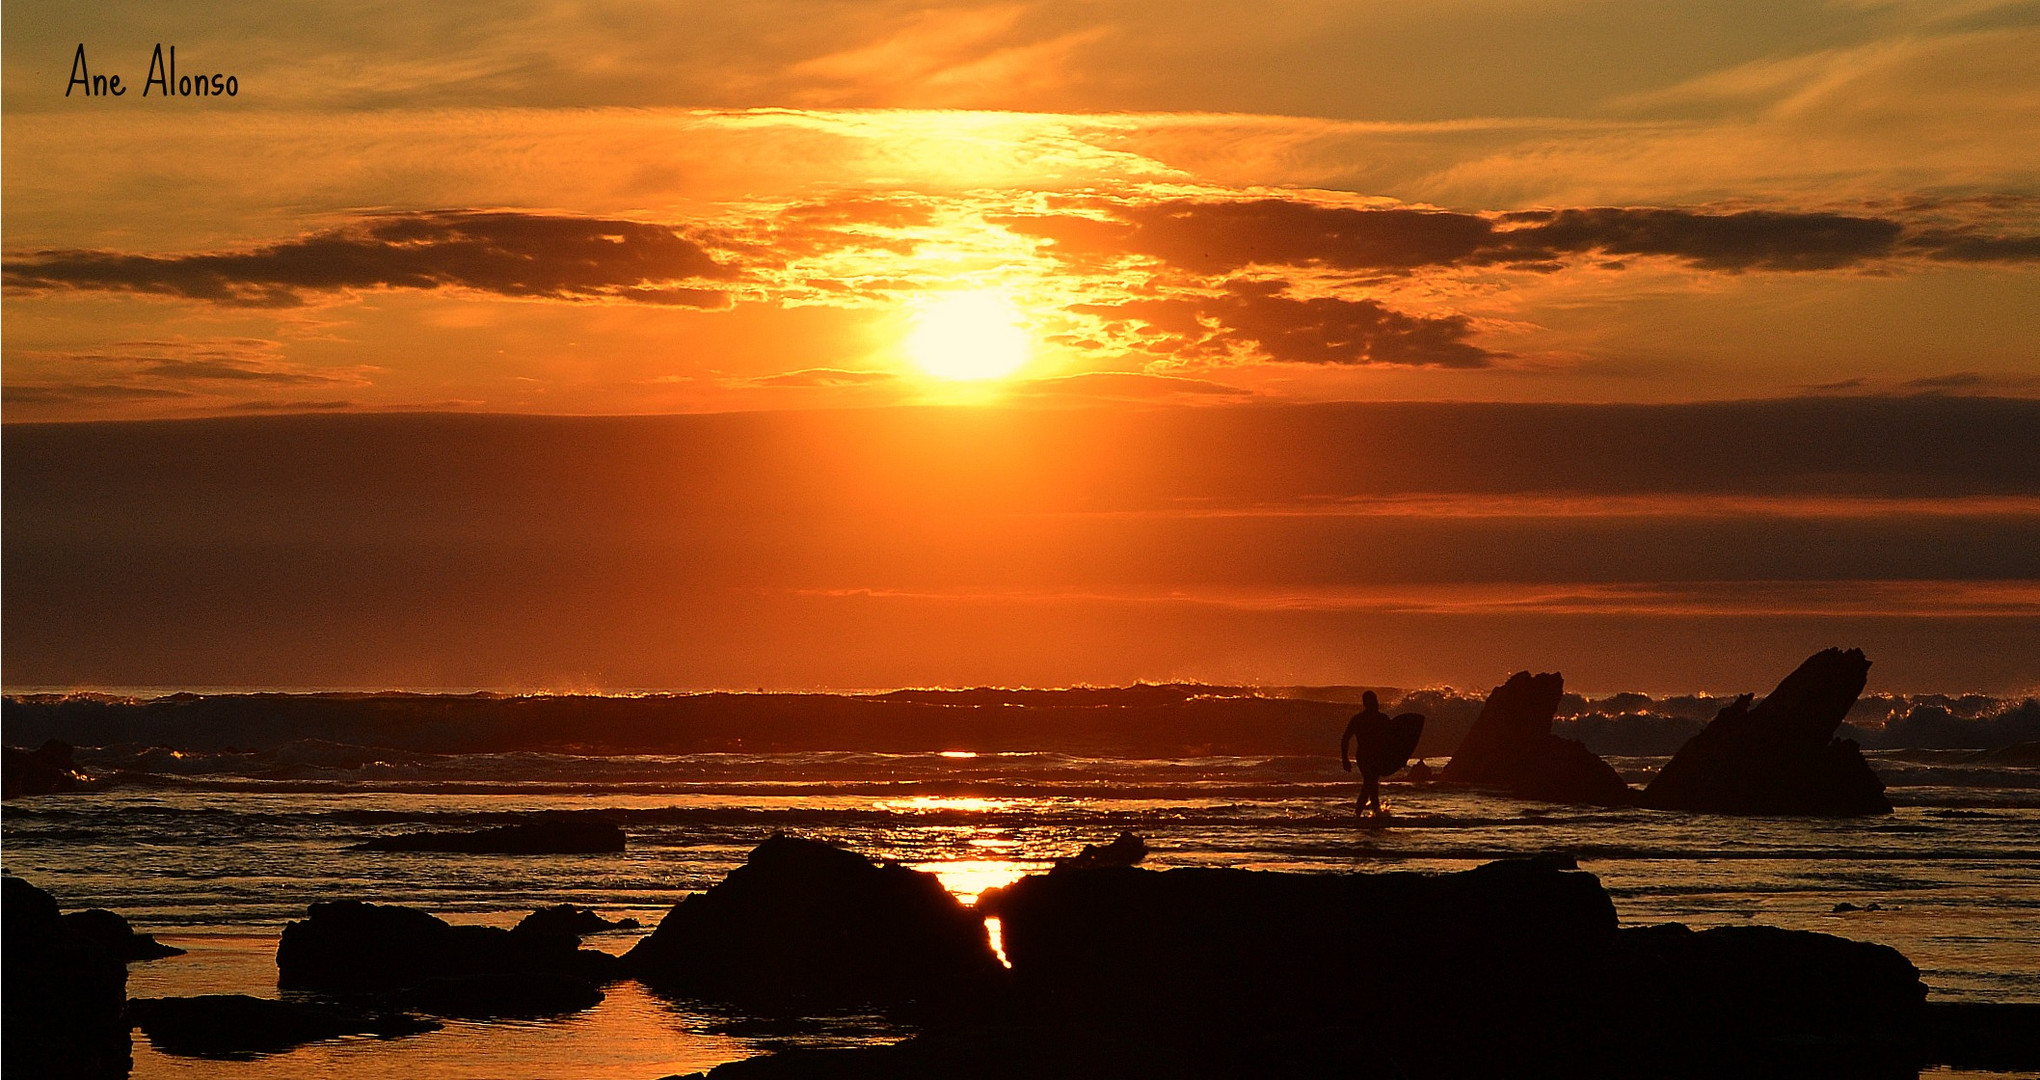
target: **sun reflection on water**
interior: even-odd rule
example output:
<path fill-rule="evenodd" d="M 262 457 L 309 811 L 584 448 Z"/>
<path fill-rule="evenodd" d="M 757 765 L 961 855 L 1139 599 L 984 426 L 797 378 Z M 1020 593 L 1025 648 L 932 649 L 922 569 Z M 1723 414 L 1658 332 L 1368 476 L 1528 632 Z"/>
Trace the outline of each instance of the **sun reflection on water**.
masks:
<path fill-rule="evenodd" d="M 1031 873 L 1043 872 L 1049 864 L 1040 861 L 995 860 L 954 860 L 914 864 L 912 869 L 933 873 L 948 891 L 966 906 L 975 905 L 981 894 L 987 890 L 1008 885 Z"/>
<path fill-rule="evenodd" d="M 1006 810 L 1016 805 L 1021 800 L 1009 799 L 960 796 L 916 796 L 903 799 L 880 800 L 873 804 L 877 809 L 908 813 L 928 813 L 946 811 L 976 811 L 981 812 Z"/>

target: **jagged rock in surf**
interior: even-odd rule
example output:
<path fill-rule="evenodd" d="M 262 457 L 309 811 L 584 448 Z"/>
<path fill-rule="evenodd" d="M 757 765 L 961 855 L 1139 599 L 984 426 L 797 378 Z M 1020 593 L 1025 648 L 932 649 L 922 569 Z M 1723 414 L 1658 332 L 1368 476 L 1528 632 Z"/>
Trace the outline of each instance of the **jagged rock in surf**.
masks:
<path fill-rule="evenodd" d="M 52 738 L 33 751 L 14 746 L 0 747 L 0 799 L 90 790 L 92 778 L 77 766 L 73 759 L 73 749 L 68 743 Z"/>
<path fill-rule="evenodd" d="M 1870 665 L 1861 650 L 1830 648 L 1807 659 L 1759 704 L 1751 706 L 1752 695 L 1741 696 L 1682 747 L 1643 791 L 1642 804 L 1650 808 L 1747 815 L 1810 815 L 1851 816 L 1892 812 L 1883 787 L 1854 741 L 1833 736 L 1865 686 Z"/>
<path fill-rule="evenodd" d="M 1076 870 L 1131 866 L 1145 859 L 1149 849 L 1144 839 L 1129 831 L 1122 831 L 1109 844 L 1086 844 L 1077 855 L 1055 860 L 1050 872 L 1066 872 Z"/>
<path fill-rule="evenodd" d="M 263 999 L 244 995 L 203 995 L 133 1000 L 130 1005 L 133 1020 L 158 1051 L 179 1056 L 238 1059 L 255 1054 L 281 1052 L 307 1043 L 350 1035 L 369 1035 L 390 1038 L 441 1029 L 439 1023 L 395 1013 L 365 1012 L 312 1002 Z"/>
<path fill-rule="evenodd" d="M 412 908 L 344 900 L 311 904 L 307 919 L 287 923 L 276 951 L 280 987 L 338 993 L 383 991 L 423 985 L 433 980 L 486 975 L 504 981 L 569 977 L 595 983 L 618 977 L 618 958 L 597 951 L 579 949 L 576 937 L 563 933 L 519 933 L 497 927 L 449 924 L 430 913 Z"/>
<path fill-rule="evenodd" d="M 959 1007 L 998 988 L 1005 974 L 990 947 L 981 915 L 960 904 L 934 876 L 891 863 L 877 864 L 861 855 L 822 842 L 776 834 L 751 852 L 746 862 L 714 886 L 673 906 L 655 930 L 624 956 L 626 971 L 657 988 L 769 1008 L 918 1003 Z"/>
<path fill-rule="evenodd" d="M 1503 788 L 1516 797 L 1554 802 L 1607 806 L 1631 805 L 1637 795 L 1608 764 L 1577 741 L 1553 735 L 1551 726 L 1563 693 L 1563 676 L 1557 673 L 1532 674 L 1522 670 L 1492 691 L 1467 735 L 1439 777 L 1439 782 Z"/>
<path fill-rule="evenodd" d="M 0 1072 L 9 1077 L 41 1077 L 86 1080 L 127 1077 L 131 1067 L 131 1043 L 126 1006 L 126 966 L 122 959 L 65 923 L 53 896 L 9 873 L 0 878 L 0 988 Z"/>
<path fill-rule="evenodd" d="M 67 913 L 62 916 L 65 925 L 74 932 L 93 941 L 110 954 L 125 962 L 146 961 L 185 954 L 185 950 L 160 943 L 150 934 L 135 932 L 125 918 L 111 911 L 96 908 Z"/>
<path fill-rule="evenodd" d="M 578 938 L 587 935 L 611 930 L 636 929 L 641 925 L 637 919 L 627 917 L 620 920 L 608 920 L 589 908 L 564 903 L 538 909 L 522 919 L 512 930 L 516 933 L 566 934 Z"/>

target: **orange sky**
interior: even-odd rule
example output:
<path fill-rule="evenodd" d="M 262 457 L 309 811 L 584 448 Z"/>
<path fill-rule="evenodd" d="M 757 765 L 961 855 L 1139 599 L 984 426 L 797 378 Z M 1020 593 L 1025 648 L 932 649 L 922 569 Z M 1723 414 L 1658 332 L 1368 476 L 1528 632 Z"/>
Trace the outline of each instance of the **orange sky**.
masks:
<path fill-rule="evenodd" d="M 1232 545 L 1277 544 L 1315 576 L 1226 580 L 1237 553 L 1181 531 L 1200 509 L 1122 492 L 1084 509 L 1053 564 L 999 542 L 970 507 L 925 496 L 918 459 L 852 475 L 876 502 L 756 575 L 807 608 L 747 622 L 728 658 L 693 666 L 648 652 L 604 669 L 605 634 L 499 642 L 516 663 L 457 647 L 406 675 L 377 660 L 327 666 L 326 680 L 620 680 L 680 685 L 1112 680 L 1149 677 L 1478 680 L 1546 655 L 1493 620 L 1529 604 L 1551 626 L 1731 617 L 1692 581 L 1797 581 L 1739 592 L 1736 616 L 1768 620 L 1784 653 L 1856 639 L 1901 620 L 1893 647 L 1937 655 L 1916 680 L 2040 681 L 2040 486 L 2018 410 L 2040 393 L 2040 13 L 2025 3 L 1455 3 L 451 4 L 363 13 L 359 7 L 10 3 L 5 7 L 0 379 L 7 423 L 402 412 L 582 415 L 954 410 L 973 434 L 1041 409 L 1173 416 L 1195 445 L 1128 448 L 1226 489 Z M 1724 475 L 1703 493 L 1677 480 L 1687 460 L 1617 489 L 1527 470 L 1507 489 L 1457 475 L 1390 492 L 1283 486 L 1289 462 L 1221 433 L 1309 402 L 1491 402 L 1520 428 L 1534 403 L 1868 402 L 1823 420 L 1853 440 L 1890 399 L 1981 401 L 1903 445 L 1918 456 L 1951 439 L 1986 438 L 1968 469 L 2007 474 L 1979 487 L 1944 469 L 1926 486 L 1830 467 L 1817 440 L 1792 449 L 1789 489 L 1735 481 L 1742 455 L 1704 459 Z M 89 598 L 25 581 L 64 578 L 8 464 L 7 680 L 180 681 L 169 651 L 92 665 L 20 628 Z M 876 604 L 921 629 L 808 668 L 780 661 L 814 626 Z M 1421 523 L 1398 549 L 1422 572 L 1332 567 L 1322 553 L 1359 540 L 1336 522 Z M 234 74 L 234 98 L 139 96 L 156 43 L 176 46 L 180 72 Z M 1111 647 L 1085 625 L 1156 597 L 1202 613 Z M 1551 555 L 1552 536 L 1493 524 L 1535 520 L 1632 547 L 1625 569 Z M 1724 543 L 1748 565 L 1697 572 L 1679 553 L 1699 521 L 1759 523 Z M 1579 654 L 1606 658 L 1609 682 L 1677 673 L 1622 661 L 1625 635 L 1581 630 Z M 1118 452 L 1109 442 L 1055 476 L 1013 479 L 1059 492 L 1090 490 Z M 1040 663 L 993 662 L 955 641 L 955 625 L 995 628 Z M 240 669 L 205 660 L 208 681 L 293 682 L 293 656 Z M 124 97 L 64 93 L 81 42 L 92 73 L 123 75 Z M 1779 568 L 1779 544 L 1823 552 L 1849 542 L 1879 557 Z M 1158 558 L 1099 562 L 1129 514 Z M 173 561 L 130 584 L 185 597 L 197 572 Z M 901 572 L 942 552 L 983 565 L 918 585 Z M 648 563 L 603 579 L 600 596 L 642 596 L 659 572 Z M 1352 628 L 1391 615 L 1421 629 L 1392 649 Z M 251 488 L 212 496 L 230 519 L 273 497 Z M 874 544 L 902 506 L 916 516 L 914 540 Z M 177 543 L 226 552 L 237 542 L 195 527 Z M 1500 466 L 1441 444 L 1426 450 L 1467 470 Z M 412 478 L 383 479 L 392 505 L 413 505 Z M 241 614 L 233 632 L 259 639 L 276 618 Z M 149 528 L 115 514 L 113 552 Z M 742 457 L 722 482 L 772 483 Z M 788 436 L 815 439 L 842 424 L 818 417 Z M 1283 539 L 1265 531 L 1301 513 L 1312 525 Z M 1694 670 L 1743 671 L 1706 649 Z M 1452 620 L 1480 618 L 1478 647 Z"/>

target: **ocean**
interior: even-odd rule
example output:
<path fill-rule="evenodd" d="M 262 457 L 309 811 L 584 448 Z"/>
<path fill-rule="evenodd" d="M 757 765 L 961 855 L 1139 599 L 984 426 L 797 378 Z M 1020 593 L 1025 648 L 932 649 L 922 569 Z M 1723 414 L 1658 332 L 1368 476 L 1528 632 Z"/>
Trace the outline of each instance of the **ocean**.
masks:
<path fill-rule="evenodd" d="M 359 748 L 312 745 L 278 757 L 165 750 L 149 781 L 95 793 L 11 799 L 2 817 L 5 867 L 53 893 L 64 908 L 107 907 L 190 954 L 130 966 L 131 997 L 237 992 L 274 997 L 276 936 L 313 901 L 348 898 L 426 908 L 452 921 L 509 925 L 536 907 L 570 901 L 643 927 L 591 936 L 588 946 L 621 953 L 685 894 L 711 886 L 775 831 L 832 840 L 865 854 L 932 871 L 965 901 L 1126 829 L 1147 839 L 1149 867 L 1224 866 L 1300 872 L 1450 871 L 1517 854 L 1567 852 L 1608 887 L 1623 923 L 1767 924 L 1889 944 L 1913 960 L 1937 1001 L 2040 1002 L 2040 764 L 1968 750 L 1881 750 L 1867 754 L 1897 810 L 1889 817 L 1846 819 L 1753 818 L 1551 805 L 1393 779 L 1384 783 L 1388 827 L 1356 828 L 1353 779 L 1328 755 L 1214 755 L 1150 758 L 1024 752 L 579 754 L 520 752 L 362 755 Z M 389 1041 L 352 1037 L 240 1062 L 169 1057 L 136 1036 L 134 1077 L 577 1077 L 651 1080 L 790 1045 L 837 1045 L 905 1035 L 881 1017 L 828 1017 L 798 1023 L 741 1016 L 705 1002 L 664 999 L 626 981 L 593 1010 L 551 1021 L 448 1023 L 443 1031 Z M 602 814 L 630 836 L 623 854 L 532 857 L 346 851 L 373 835 L 487 827 L 560 810 Z M 1665 757 L 1610 757 L 1631 783 L 1643 783 Z"/>

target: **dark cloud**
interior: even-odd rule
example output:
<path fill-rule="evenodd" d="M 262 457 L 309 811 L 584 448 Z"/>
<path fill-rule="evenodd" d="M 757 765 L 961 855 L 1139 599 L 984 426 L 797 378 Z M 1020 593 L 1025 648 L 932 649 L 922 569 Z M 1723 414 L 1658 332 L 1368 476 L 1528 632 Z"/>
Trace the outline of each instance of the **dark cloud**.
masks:
<path fill-rule="evenodd" d="M 718 308 L 729 301 L 718 291 L 679 282 L 733 280 L 739 273 L 671 226 L 630 221 L 512 212 L 462 210 L 380 215 L 293 240 L 237 252 L 155 256 L 103 251 L 42 251 L 7 259 L 4 278 L 9 289 L 89 289 L 159 294 L 245 306 L 292 306 L 304 303 L 306 295 L 352 289 L 467 289 L 506 296 L 574 300 L 612 299 Z"/>
<path fill-rule="evenodd" d="M 1217 296 L 1134 300 L 1111 304 L 1076 305 L 1070 310 L 1098 315 L 1114 322 L 1140 324 L 1150 349 L 1186 360 L 1224 360 L 1241 347 L 1271 361 L 1312 364 L 1421 366 L 1475 368 L 1490 366 L 1497 355 L 1467 342 L 1472 323 L 1464 316 L 1421 316 L 1395 311 L 1373 300 L 1350 300 L 1333 297 L 1296 298 L 1286 295 L 1286 281 L 1234 281 Z"/>
<path fill-rule="evenodd" d="M 1939 261 L 1978 263 L 1983 262 L 2040 262 L 2040 236 L 2028 235 L 1994 236 L 1969 230 L 1949 229 L 1921 230 L 1909 236 L 1906 242 L 1908 247 Z"/>
<path fill-rule="evenodd" d="M 1893 220 L 1828 213 L 1799 213 L 1759 210 L 1720 214 L 1661 208 L 1585 208 L 1504 216 L 1504 222 L 1529 223 L 1497 233 L 1497 259 L 1545 259 L 1588 253 L 1622 256 L 1662 256 L 1680 259 L 1702 269 L 1733 272 L 1753 270 L 1801 271 L 1837 269 L 1890 255 L 1903 227 Z"/>
<path fill-rule="evenodd" d="M 1151 257 L 1190 272 L 1215 276 L 1254 266 L 1307 266 L 1354 272 L 1400 273 L 1423 267 L 1503 265 L 1540 272 L 1561 269 L 1572 259 L 1598 257 L 1604 269 L 1623 269 L 1622 258 L 1656 256 L 1719 272 L 1837 270 L 1909 254 L 1944 261 L 2040 261 L 2040 237 L 1993 235 L 1972 230 L 1909 228 L 1896 218 L 1838 213 L 1755 210 L 1720 212 L 1679 208 L 1588 207 L 1488 215 L 1443 211 L 1335 207 L 1282 198 L 1245 201 L 1176 200 L 1146 205 L 1080 204 L 1107 216 L 1073 213 L 1007 216 L 996 220 L 1014 232 L 1050 241 L 1053 251 L 1076 262 L 1132 255 Z"/>

